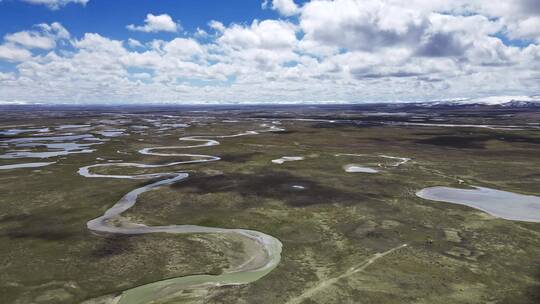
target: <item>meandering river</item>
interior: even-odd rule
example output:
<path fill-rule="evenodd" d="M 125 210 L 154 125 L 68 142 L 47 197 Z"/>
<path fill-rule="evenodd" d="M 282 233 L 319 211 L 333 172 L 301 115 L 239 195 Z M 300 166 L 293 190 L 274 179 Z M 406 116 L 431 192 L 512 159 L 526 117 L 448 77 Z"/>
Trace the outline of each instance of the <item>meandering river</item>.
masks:
<path fill-rule="evenodd" d="M 91 220 L 87 223 L 87 227 L 94 232 L 132 235 L 154 233 L 189 234 L 214 233 L 221 234 L 234 234 L 245 238 L 259 248 L 252 256 L 246 257 L 246 262 L 234 269 L 229 269 L 218 275 L 192 275 L 169 279 L 148 284 L 127 290 L 114 299 L 114 303 L 125 304 L 142 304 L 173 295 L 178 292 L 186 289 L 216 286 L 246 284 L 258 280 L 276 267 L 280 260 L 282 243 L 277 239 L 260 231 L 241 229 L 229 229 L 191 225 L 148 226 L 143 224 L 113 221 L 121 218 L 121 214 L 136 204 L 138 196 L 146 192 L 181 181 L 188 178 L 189 174 L 185 172 L 169 172 L 134 175 L 112 175 L 92 173 L 92 168 L 114 166 L 142 168 L 155 168 L 177 166 L 175 165 L 209 162 L 221 160 L 217 156 L 193 154 L 157 152 L 158 151 L 178 149 L 186 149 L 219 145 L 220 143 L 217 139 L 229 138 L 283 130 L 272 125 L 268 129 L 248 131 L 231 135 L 203 136 L 193 136 L 178 138 L 183 142 L 195 142 L 195 145 L 151 147 L 140 150 L 140 154 L 159 156 L 174 156 L 189 157 L 191 160 L 173 162 L 159 165 L 154 165 L 135 163 L 109 163 L 99 164 L 82 167 L 78 171 L 80 175 L 90 178 L 149 179 L 163 178 L 156 182 L 133 190 L 127 193 L 101 216 Z"/>

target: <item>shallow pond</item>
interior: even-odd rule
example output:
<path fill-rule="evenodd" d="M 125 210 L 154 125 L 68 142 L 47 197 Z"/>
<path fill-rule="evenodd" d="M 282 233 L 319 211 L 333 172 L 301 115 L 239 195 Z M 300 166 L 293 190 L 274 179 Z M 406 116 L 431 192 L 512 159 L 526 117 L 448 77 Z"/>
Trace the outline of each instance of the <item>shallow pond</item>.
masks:
<path fill-rule="evenodd" d="M 343 167 L 346 172 L 351 173 L 378 173 L 379 171 L 375 169 L 354 164 L 348 164 Z"/>
<path fill-rule="evenodd" d="M 280 158 L 272 160 L 271 162 L 277 164 L 283 164 L 284 162 L 297 161 L 305 159 L 303 158 L 305 157 L 295 156 L 284 156 Z"/>
<path fill-rule="evenodd" d="M 532 195 L 527 195 L 481 187 L 475 187 L 472 189 L 465 189 L 446 187 L 430 187 L 419 191 L 415 194 L 423 199 L 465 205 L 488 213 L 494 216 L 510 220 L 533 222 L 540 222 L 540 197 Z"/>

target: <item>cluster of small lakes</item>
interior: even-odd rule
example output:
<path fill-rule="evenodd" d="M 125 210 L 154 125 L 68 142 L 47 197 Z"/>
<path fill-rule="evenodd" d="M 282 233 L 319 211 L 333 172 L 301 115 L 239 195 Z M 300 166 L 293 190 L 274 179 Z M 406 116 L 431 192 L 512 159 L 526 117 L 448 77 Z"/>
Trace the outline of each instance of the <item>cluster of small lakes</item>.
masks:
<path fill-rule="evenodd" d="M 45 291 L 48 296 L 29 294 L 23 284 L 11 280 L 8 290 L 12 296 L 5 300 L 21 304 L 30 297 L 37 303 L 69 303 L 74 300 L 86 303 L 162 303 L 177 298 L 206 302 L 208 295 L 185 295 L 186 290 L 219 293 L 218 289 L 264 281 L 288 253 L 287 242 L 265 230 L 252 229 L 239 223 L 232 223 L 226 227 L 179 222 L 150 225 L 126 213 L 138 204 L 139 197 L 187 182 L 199 171 L 217 171 L 209 175 L 208 180 L 223 175 L 222 168 L 211 169 L 213 164 L 230 161 L 231 156 L 211 151 L 230 142 L 241 146 L 239 157 L 247 153 L 241 150 L 252 148 L 266 170 L 303 170 L 301 163 L 311 163 L 307 173 L 325 175 L 325 169 L 344 179 L 366 181 L 381 176 L 392 176 L 383 187 L 392 187 L 393 179 L 415 179 L 409 172 L 422 170 L 423 174 L 432 174 L 447 181 L 437 185 L 428 180 L 409 191 L 421 200 L 453 210 L 452 204 L 467 206 L 498 220 L 510 223 L 533 223 L 526 227 L 536 238 L 532 246 L 538 244 L 540 215 L 540 199 L 537 188 L 524 191 L 496 187 L 468 174 L 447 174 L 436 167 L 430 168 L 419 151 L 407 155 L 407 149 L 389 148 L 395 144 L 386 142 L 375 144 L 361 141 L 357 146 L 340 148 L 336 140 L 324 137 L 302 142 L 302 138 L 319 137 L 316 132 L 339 132 L 340 136 L 347 137 L 353 132 L 371 132 L 374 126 L 364 126 L 366 122 L 378 124 L 378 128 L 406 128 L 419 134 L 431 130 L 442 132 L 432 143 L 460 152 L 475 148 L 459 146 L 470 143 L 470 139 L 498 133 L 504 143 L 517 144 L 516 149 L 522 151 L 521 158 L 527 158 L 526 143 L 536 148 L 540 125 L 533 123 L 492 123 L 460 122 L 460 116 L 453 114 L 443 119 L 438 115 L 368 112 L 355 119 L 349 118 L 350 114 L 329 118 L 313 113 L 299 115 L 294 111 L 270 111 L 259 113 L 225 110 L 160 111 L 155 113 L 137 113 L 90 111 L 73 119 L 68 113 L 60 119 L 49 117 L 38 111 L 34 113 L 39 119 L 24 121 L 19 111 L 14 109 L 0 127 L 0 173 L 4 178 L 4 187 L 9 187 L 9 183 L 22 182 L 19 176 L 47 174 L 49 168 L 78 166 L 69 175 L 95 180 L 139 180 L 144 182 L 123 193 L 115 192 L 116 200 L 110 202 L 102 215 L 88 218 L 85 225 L 89 232 L 99 237 L 156 235 L 218 235 L 222 238 L 241 239 L 243 249 L 238 253 L 243 261 L 215 273 L 195 272 L 144 283 L 123 282 L 126 288 L 107 294 L 84 293 L 79 298 L 68 293 L 65 298 Z M 339 282 L 366 270 L 368 266 L 415 245 L 418 240 L 399 238 L 393 246 L 376 245 L 377 250 L 349 269 L 307 285 L 286 295 L 286 303 L 333 303 L 321 296 L 323 289 L 339 289 Z M 310 197 L 325 196 L 321 183 L 287 174 L 281 183 L 278 197 L 285 195 Z M 531 185 L 539 185 L 540 169 L 533 158 L 533 172 L 528 174 Z M 464 130 L 462 142 L 454 135 L 445 133 L 449 130 Z M 273 187 L 273 181 L 263 182 L 256 187 Z M 282 144 L 279 149 L 265 157 L 264 152 Z M 2 202 L 14 199 L 8 194 L 1 194 Z M 431 153 L 443 153 L 429 157 L 446 157 L 443 150 Z M 457 234 L 456 230 L 446 229 L 445 234 Z M 506 142 L 503 136 L 520 139 Z M 524 299 L 533 299 L 536 295 L 525 294 Z M 240 160 L 238 167 L 245 166 L 248 161 Z M 195 165 L 210 163 L 201 170 Z M 167 145 L 155 138 L 167 138 Z M 330 225 L 323 221 L 321 228 Z M 33 214 L 28 206 L 26 214 Z M 348 199 L 355 200 L 352 192 Z M 84 161 L 74 159 L 85 156 Z M 489 140 L 478 139 L 482 143 Z"/>

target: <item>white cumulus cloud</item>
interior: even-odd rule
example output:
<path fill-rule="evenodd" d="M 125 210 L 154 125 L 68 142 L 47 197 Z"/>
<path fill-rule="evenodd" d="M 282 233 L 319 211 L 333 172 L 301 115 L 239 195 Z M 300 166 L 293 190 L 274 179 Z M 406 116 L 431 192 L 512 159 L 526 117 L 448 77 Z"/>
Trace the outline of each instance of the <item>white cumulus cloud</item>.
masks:
<path fill-rule="evenodd" d="M 263 7 L 265 9 L 270 7 L 274 10 L 278 11 L 281 15 L 286 16 L 291 16 L 296 14 L 300 11 L 299 7 L 295 4 L 294 0 L 265 0 L 262 5 L 262 9 Z M 271 2 L 271 6 L 270 4 L 269 2 Z"/>
<path fill-rule="evenodd" d="M 141 26 L 137 26 L 133 24 L 128 25 L 127 29 L 134 31 L 151 32 L 162 32 L 160 31 L 169 32 L 177 32 L 182 27 L 174 21 L 169 15 L 165 14 L 158 15 L 148 14 L 145 20 L 145 24 Z"/>
<path fill-rule="evenodd" d="M 218 38 L 219 42 L 232 48 L 242 49 L 247 48 L 277 49 L 284 48 L 290 48 L 296 43 L 295 26 L 288 22 L 275 20 L 266 20 L 262 21 L 254 21 L 250 26 L 246 26 L 234 24 L 229 27 L 222 30 L 222 36 Z"/>
<path fill-rule="evenodd" d="M 13 62 L 22 61 L 26 60 L 31 58 L 31 53 L 27 50 L 25 49 L 9 43 L 5 44 L 0 45 L 0 60 L 4 60 Z"/>
<path fill-rule="evenodd" d="M 141 48 L 145 46 L 139 41 L 135 39 L 129 38 L 127 42 L 130 47 L 133 48 Z"/>
<path fill-rule="evenodd" d="M 69 39 L 70 35 L 69 32 L 59 23 L 55 22 L 49 25 L 44 23 L 36 26 L 41 31 L 22 31 L 5 35 L 4 39 L 7 42 L 18 45 L 25 48 L 32 49 L 53 49 L 56 45 L 56 41 L 60 39 Z"/>
<path fill-rule="evenodd" d="M 313 1 L 267 1 L 267 7 L 278 11 L 281 17 L 264 20 L 240 20 L 236 23 L 224 23 L 216 19 L 194 27 L 193 33 L 179 33 L 170 38 L 150 39 L 141 37 L 114 39 L 100 33 L 71 34 L 58 23 L 41 24 L 6 35 L 0 45 L 0 61 L 10 67 L 9 73 L 0 74 L 0 100 L 34 102 L 271 102 L 345 102 L 448 99 L 502 95 L 528 96 L 540 94 L 540 49 L 538 20 L 540 9 L 535 0 L 497 1 L 479 0 L 317 0 Z M 180 28 L 169 15 L 149 15 L 143 25 L 132 25 L 131 29 L 147 32 L 163 31 L 178 32 Z"/>
<path fill-rule="evenodd" d="M 22 31 L 16 33 L 5 35 L 4 39 L 9 42 L 20 45 L 23 47 L 31 49 L 33 48 L 42 49 L 50 49 L 54 48 L 56 44 L 54 39 L 52 37 L 42 36 L 34 32 L 28 31 Z"/>

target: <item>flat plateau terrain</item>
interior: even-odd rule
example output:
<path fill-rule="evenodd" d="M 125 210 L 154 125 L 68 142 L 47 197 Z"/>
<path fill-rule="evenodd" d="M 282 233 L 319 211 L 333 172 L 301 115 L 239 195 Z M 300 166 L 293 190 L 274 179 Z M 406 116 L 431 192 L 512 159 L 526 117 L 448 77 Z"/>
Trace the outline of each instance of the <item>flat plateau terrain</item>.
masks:
<path fill-rule="evenodd" d="M 316 303 L 540 303 L 540 236 L 539 209 L 532 204 L 524 216 L 534 220 L 505 219 L 469 206 L 420 198 L 416 193 L 428 187 L 471 189 L 482 187 L 528 196 L 531 201 L 540 196 L 540 109 L 487 107 L 399 107 L 377 106 L 295 107 L 154 107 L 148 108 L 0 107 L 0 303 L 95 303 Z M 89 229 L 86 222 L 99 217 L 131 191 L 145 188 L 135 198 L 134 205 Z M 274 257 L 255 239 L 261 235 L 270 239 Z M 276 263 L 258 278 L 249 275 L 271 261 Z M 152 283 L 173 279 L 174 285 L 157 290 Z M 240 275 L 225 283 L 209 282 L 233 273 Z M 162 227 L 164 233 L 146 233 L 151 227 Z M 246 237 L 237 229 L 249 230 L 259 234 Z M 177 230 L 193 229 L 193 233 L 165 233 Z M 220 228 L 205 233 L 200 227 Z M 507 200 L 508 210 L 512 210 L 513 200 Z"/>

